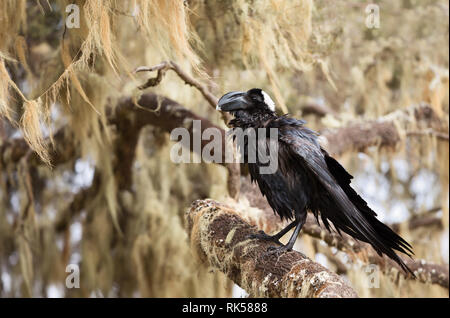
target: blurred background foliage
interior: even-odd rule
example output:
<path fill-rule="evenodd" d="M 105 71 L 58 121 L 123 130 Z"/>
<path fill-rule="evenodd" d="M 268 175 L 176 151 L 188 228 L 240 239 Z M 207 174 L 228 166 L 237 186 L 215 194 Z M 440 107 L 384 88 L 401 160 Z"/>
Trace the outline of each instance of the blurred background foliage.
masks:
<path fill-rule="evenodd" d="M 307 120 L 310 127 L 318 131 L 373 119 L 416 105 L 428 104 L 448 127 L 449 47 L 448 2 L 439 0 L 374 1 L 380 8 L 380 28 L 366 28 L 366 1 L 288 0 L 179 1 L 175 0 L 75 0 L 0 0 L 0 147 L 21 138 L 40 156 L 39 164 L 28 155 L 14 162 L 14 153 L 2 151 L 0 185 L 0 297 L 77 297 L 81 296 L 204 297 L 241 296 L 239 290 L 220 273 L 199 265 L 192 257 L 184 224 L 184 212 L 193 200 L 209 197 L 220 200 L 229 200 L 226 187 L 227 173 L 224 167 L 205 163 L 185 165 L 172 163 L 169 157 L 171 142 L 167 134 L 154 127 L 146 127 L 140 134 L 131 171 L 132 185 L 124 190 L 117 179 L 114 142 L 118 137 L 114 128 L 106 119 L 121 97 L 141 95 L 137 88 L 147 76 L 131 74 L 140 65 L 154 65 L 170 59 L 201 81 L 217 96 L 229 91 L 261 87 L 273 96 L 280 111 Z M 413 246 L 417 257 L 439 264 L 448 264 L 448 142 L 430 134 L 406 137 L 406 131 L 399 145 L 392 149 L 371 147 L 363 153 L 352 151 L 342 154 L 339 159 L 355 177 L 353 184 L 386 223 L 400 223 L 400 232 Z M 343 263 L 346 277 L 362 297 L 448 297 L 448 288 L 381 276 L 380 288 L 368 289 L 363 283 L 366 274 L 360 264 L 318 240 L 302 235 L 298 247 L 309 256 L 333 270 Z M 198 91 L 187 85 L 173 73 L 168 72 L 160 85 L 146 90 L 168 97 L 225 128 L 220 115 L 209 106 Z M 60 165 L 51 162 L 52 136 L 62 128 L 69 130 L 76 148 L 70 160 Z M 80 289 L 66 289 L 66 264 L 79 264 L 81 274 Z M 66 6 L 72 2 L 80 7 L 80 28 L 65 28 Z M 425 215 L 432 215 L 438 222 L 411 230 L 401 224 Z M 320 114 L 305 111 L 312 105 L 325 111 Z"/>

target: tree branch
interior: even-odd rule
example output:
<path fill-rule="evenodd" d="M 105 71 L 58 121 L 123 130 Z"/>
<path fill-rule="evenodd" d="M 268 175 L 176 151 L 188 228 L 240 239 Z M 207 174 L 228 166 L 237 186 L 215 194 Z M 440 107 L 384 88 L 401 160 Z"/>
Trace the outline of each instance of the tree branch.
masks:
<path fill-rule="evenodd" d="M 10 164 L 15 165 L 25 156 L 29 156 L 29 165 L 39 165 L 43 163 L 37 154 L 33 152 L 27 143 L 23 138 L 15 138 L 10 140 L 6 140 L 3 144 L 0 145 L 0 167 L 4 167 Z M 54 142 L 54 146 L 52 147 L 48 138 L 47 139 L 47 143 L 50 147 L 49 151 L 50 161 L 53 166 L 63 164 L 74 158 L 76 153 L 76 148 L 73 142 L 73 136 L 67 129 L 59 129 L 53 137 Z"/>
<path fill-rule="evenodd" d="M 410 136 L 418 135 L 410 130 L 415 129 L 414 131 L 425 131 L 419 134 L 434 135 L 442 140 L 448 140 L 448 130 L 449 126 L 448 121 L 438 117 L 431 107 L 425 103 L 421 105 L 412 107 L 403 110 L 399 110 L 375 120 L 366 121 L 354 123 L 340 128 L 324 130 L 321 135 L 321 141 L 329 153 L 335 155 L 340 155 L 348 151 L 363 151 L 372 146 L 394 148 L 402 141 L 402 135 Z"/>
<path fill-rule="evenodd" d="M 438 139 L 449 142 L 449 134 L 438 132 L 435 131 L 431 129 L 427 129 L 423 131 L 408 131 L 406 134 L 409 136 L 433 136 L 437 138 Z"/>
<path fill-rule="evenodd" d="M 313 297 L 324 298 L 357 297 L 357 293 L 336 274 L 329 271 L 319 264 L 314 262 L 302 254 L 296 251 L 284 252 L 278 255 L 274 253 L 267 253 L 267 248 L 275 243 L 264 242 L 248 239 L 248 235 L 255 233 L 257 229 L 245 221 L 233 210 L 213 200 L 198 200 L 193 203 L 186 216 L 187 220 L 187 229 L 190 237 L 191 247 L 195 254 L 202 262 L 206 262 L 225 273 L 232 280 L 247 291 L 251 297 Z"/>
<path fill-rule="evenodd" d="M 301 107 L 302 115 L 302 116 L 311 115 L 315 115 L 319 117 L 323 117 L 329 114 L 336 116 L 337 116 L 337 113 L 332 109 L 326 105 L 322 105 L 315 103 L 310 102 L 305 104 Z"/>
<path fill-rule="evenodd" d="M 400 275 L 406 279 L 412 279 L 411 275 L 406 274 L 397 263 L 385 256 L 379 256 L 369 244 L 355 240 L 345 233 L 341 236 L 335 232 L 329 232 L 318 225 L 312 216 L 308 215 L 308 219 L 303 228 L 303 232 L 315 238 L 324 240 L 330 247 L 334 247 L 364 261 L 365 263 L 378 265 L 380 270 L 385 274 L 395 279 Z M 417 280 L 423 283 L 427 283 L 436 284 L 448 289 L 449 287 L 449 273 L 448 266 L 437 264 L 433 264 L 421 259 L 415 259 L 407 258 L 402 255 L 399 255 L 405 263 L 414 273 L 417 277 Z"/>
<path fill-rule="evenodd" d="M 65 231 L 71 225 L 73 218 L 81 212 L 91 201 L 96 195 L 100 186 L 100 174 L 96 169 L 92 183 L 89 187 L 82 189 L 77 193 L 74 196 L 72 200 L 64 210 L 59 213 L 54 223 L 54 228 L 57 233 L 61 233 Z"/>
<path fill-rule="evenodd" d="M 207 88 L 206 86 L 195 79 L 183 70 L 179 65 L 172 61 L 165 61 L 152 67 L 148 67 L 144 66 L 138 67 L 135 71 L 136 73 L 141 72 L 150 72 L 157 71 L 157 78 L 150 78 L 146 83 L 138 88 L 143 89 L 150 87 L 156 86 L 161 82 L 162 78 L 167 70 L 173 70 L 185 83 L 194 87 L 199 90 L 205 99 L 207 100 L 211 107 L 215 109 L 218 101 L 218 98 L 213 95 Z"/>
<path fill-rule="evenodd" d="M 414 230 L 419 228 L 435 226 L 437 228 L 442 229 L 443 227 L 442 218 L 440 217 L 424 214 L 426 215 L 418 215 L 408 220 L 406 225 L 409 230 Z M 392 223 L 394 224 L 390 224 L 391 229 L 395 231 L 395 232 L 399 232 L 401 228 L 404 223 Z"/>

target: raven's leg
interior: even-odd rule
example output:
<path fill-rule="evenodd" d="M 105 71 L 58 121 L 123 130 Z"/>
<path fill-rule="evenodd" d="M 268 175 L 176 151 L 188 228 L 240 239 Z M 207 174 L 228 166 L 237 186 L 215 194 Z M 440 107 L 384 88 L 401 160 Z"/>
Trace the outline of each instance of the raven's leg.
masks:
<path fill-rule="evenodd" d="M 296 220 L 292 223 L 296 223 L 296 227 L 294 231 L 287 244 L 279 247 L 269 247 L 269 249 L 278 253 L 284 251 L 288 251 L 292 250 L 293 247 L 300 232 L 300 231 L 304 224 L 307 216 L 306 211 L 302 212 L 304 213 L 297 213 L 295 214 Z"/>
<path fill-rule="evenodd" d="M 291 237 L 288 242 L 285 246 L 286 250 L 291 251 L 296 241 L 301 229 L 303 226 L 306 220 L 306 217 L 303 217 L 303 218 L 299 220 L 297 225 Z"/>
<path fill-rule="evenodd" d="M 276 234 L 272 235 L 268 235 L 262 231 L 260 231 L 257 233 L 249 235 L 249 238 L 254 239 L 258 239 L 263 240 L 276 242 L 276 243 L 280 244 L 279 239 L 295 226 L 296 226 L 298 222 L 299 221 L 295 220 L 294 221 L 287 225 L 286 227 Z"/>

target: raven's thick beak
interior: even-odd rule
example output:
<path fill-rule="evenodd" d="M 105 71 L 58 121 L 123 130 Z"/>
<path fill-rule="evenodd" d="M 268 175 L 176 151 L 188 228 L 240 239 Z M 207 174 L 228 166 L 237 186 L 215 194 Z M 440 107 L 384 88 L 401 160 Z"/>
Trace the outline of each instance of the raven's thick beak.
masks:
<path fill-rule="evenodd" d="M 244 92 L 229 92 L 221 97 L 218 102 L 216 109 L 220 111 L 227 112 L 245 109 L 249 106 L 249 103 L 246 101 Z"/>

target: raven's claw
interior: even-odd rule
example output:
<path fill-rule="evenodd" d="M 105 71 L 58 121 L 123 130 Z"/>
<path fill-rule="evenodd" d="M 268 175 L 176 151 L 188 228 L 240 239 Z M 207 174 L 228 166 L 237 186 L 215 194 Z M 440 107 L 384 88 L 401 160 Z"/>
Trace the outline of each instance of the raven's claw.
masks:
<path fill-rule="evenodd" d="M 279 241 L 279 237 L 275 235 L 273 236 L 268 235 L 263 231 L 261 230 L 256 233 L 251 234 L 247 237 L 251 239 L 256 239 L 266 241 L 270 241 L 280 245 L 283 244 Z"/>

